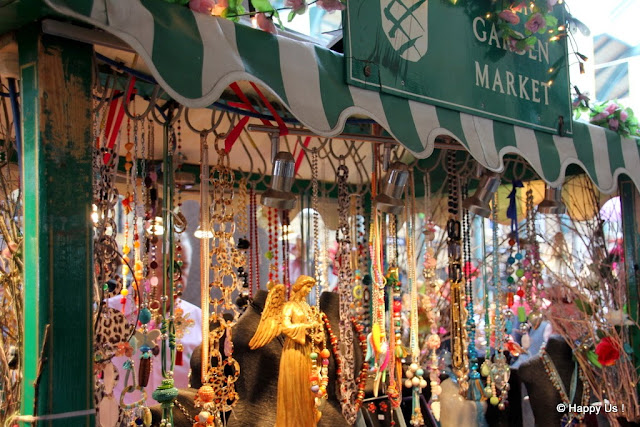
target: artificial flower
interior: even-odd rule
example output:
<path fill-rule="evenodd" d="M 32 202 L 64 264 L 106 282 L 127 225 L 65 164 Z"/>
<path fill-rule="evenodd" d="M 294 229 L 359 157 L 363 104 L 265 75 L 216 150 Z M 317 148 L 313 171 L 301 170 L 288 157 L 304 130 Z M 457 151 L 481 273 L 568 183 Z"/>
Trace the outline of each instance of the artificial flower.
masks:
<path fill-rule="evenodd" d="M 327 12 L 340 11 L 345 9 L 345 5 L 339 0 L 317 0 L 316 5 Z"/>
<path fill-rule="evenodd" d="M 610 366 L 614 365 L 620 356 L 619 350 L 617 349 L 615 344 L 610 337 L 603 337 L 596 347 L 595 352 L 597 354 L 599 363 L 604 366 Z"/>
<path fill-rule="evenodd" d="M 290 8 L 291 8 L 294 13 L 303 13 L 305 10 L 307 5 L 305 0 L 285 0 L 284 5 L 285 7 Z"/>
<path fill-rule="evenodd" d="M 515 12 L 510 9 L 505 9 L 498 14 L 499 18 L 503 19 L 504 20 L 513 25 L 517 25 L 520 21 L 519 17 Z"/>
<path fill-rule="evenodd" d="M 614 102 L 610 102 L 605 109 L 605 110 L 608 114 L 609 115 L 613 114 L 617 110 L 621 107 L 620 106 Z"/>
<path fill-rule="evenodd" d="M 547 0 L 547 5 L 549 13 L 551 10 L 552 12 L 553 7 L 557 4 L 558 0 Z"/>
<path fill-rule="evenodd" d="M 610 130 L 617 131 L 619 127 L 619 122 L 617 119 L 613 118 L 610 118 L 608 122 Z"/>
<path fill-rule="evenodd" d="M 255 15 L 256 19 L 256 23 L 258 27 L 264 31 L 274 34 L 277 33 L 275 25 L 272 19 L 264 13 L 258 13 Z"/>
<path fill-rule="evenodd" d="M 546 28 L 546 21 L 544 17 L 541 13 L 534 13 L 525 24 L 525 28 L 532 33 L 536 33 Z"/>
<path fill-rule="evenodd" d="M 605 111 L 604 111 L 602 112 L 601 112 L 592 117 L 591 121 L 594 122 L 606 119 L 609 115 L 609 113 Z"/>
<path fill-rule="evenodd" d="M 620 115 L 620 120 L 624 122 L 625 121 L 627 120 L 628 116 L 628 115 L 627 111 L 623 110 L 621 110 Z"/>
<path fill-rule="evenodd" d="M 189 8 L 195 12 L 207 14 L 211 15 L 214 7 L 216 4 L 216 0 L 189 0 Z"/>

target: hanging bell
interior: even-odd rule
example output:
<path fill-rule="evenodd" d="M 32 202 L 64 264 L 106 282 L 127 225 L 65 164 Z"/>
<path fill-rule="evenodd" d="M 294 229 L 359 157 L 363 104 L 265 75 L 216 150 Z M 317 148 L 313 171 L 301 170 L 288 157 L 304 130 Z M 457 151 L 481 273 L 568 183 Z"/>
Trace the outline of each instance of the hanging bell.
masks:
<path fill-rule="evenodd" d="M 390 165 L 385 176 L 381 186 L 381 192 L 375 198 L 376 206 L 379 211 L 397 215 L 403 212 L 404 206 L 402 196 L 409 177 L 409 169 L 407 165 L 401 162 L 396 161 Z"/>
<path fill-rule="evenodd" d="M 268 207 L 279 209 L 289 210 L 294 208 L 296 200 L 296 196 L 290 192 L 294 181 L 295 166 L 295 162 L 291 153 L 283 151 L 276 154 L 273 161 L 273 171 L 270 186 L 261 196 L 261 204 Z"/>
<path fill-rule="evenodd" d="M 566 207 L 562 200 L 562 188 L 555 188 L 547 185 L 545 189 L 545 197 L 543 201 L 538 205 L 538 212 L 544 214 L 557 214 L 557 215 L 566 213 Z"/>
<path fill-rule="evenodd" d="M 498 173 L 490 171 L 485 171 L 481 177 L 479 185 L 473 195 L 468 197 L 462 201 L 462 206 L 470 212 L 483 217 L 488 218 L 492 212 L 489 204 L 500 184 L 500 176 Z"/>

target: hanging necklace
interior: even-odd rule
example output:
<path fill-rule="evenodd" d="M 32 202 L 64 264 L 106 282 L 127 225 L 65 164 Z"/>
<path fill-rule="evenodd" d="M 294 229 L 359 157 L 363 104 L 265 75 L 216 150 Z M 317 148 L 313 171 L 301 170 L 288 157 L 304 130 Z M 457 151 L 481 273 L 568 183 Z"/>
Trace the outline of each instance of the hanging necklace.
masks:
<path fill-rule="evenodd" d="M 431 393 L 430 403 L 433 414 L 438 422 L 440 419 L 440 405 L 439 396 L 442 391 L 440 384 L 439 375 L 440 372 L 437 352 L 440 346 L 441 342 L 438 332 L 438 317 L 439 313 L 437 301 L 438 299 L 438 288 L 436 280 L 436 272 L 437 262 L 433 245 L 435 238 L 435 225 L 432 220 L 431 188 L 430 175 L 428 172 L 424 177 L 425 197 L 425 212 L 424 231 L 426 246 L 425 250 L 423 275 L 425 280 L 426 295 L 425 304 L 430 330 L 429 334 L 425 343 L 429 354 L 429 359 L 428 364 Z"/>
<path fill-rule="evenodd" d="M 278 261 L 278 228 L 277 224 L 278 220 L 277 215 L 277 210 L 269 207 L 262 207 L 267 210 L 268 230 L 268 250 L 265 254 L 265 256 L 269 262 L 269 280 L 266 288 L 271 289 L 275 284 L 280 283 Z"/>
<path fill-rule="evenodd" d="M 249 204 L 249 238 L 250 242 L 249 265 L 249 297 L 251 301 L 253 298 L 254 292 L 260 288 L 260 279 L 259 275 L 260 271 L 259 266 L 259 244 L 257 218 L 257 209 L 255 185 L 252 183 L 249 194 L 250 203 Z"/>
<path fill-rule="evenodd" d="M 424 420 L 420 404 L 420 397 L 422 390 L 427 386 L 427 382 L 424 378 L 424 369 L 419 365 L 420 357 L 419 339 L 418 298 L 418 284 L 416 279 L 415 264 L 416 260 L 414 246 L 414 224 L 416 211 L 415 208 L 415 191 L 413 170 L 411 171 L 409 182 L 409 194 L 407 198 L 410 202 L 406 221 L 407 227 L 406 241 L 407 249 L 408 277 L 411 303 L 410 308 L 410 337 L 411 363 L 406 373 L 407 381 L 411 381 L 412 397 L 412 408 L 410 424 L 416 426 L 424 425 Z"/>
<path fill-rule="evenodd" d="M 539 310 L 539 301 L 534 298 L 534 292 L 539 291 L 539 287 L 543 286 L 543 280 L 541 270 L 540 254 L 535 221 L 535 213 L 533 201 L 533 192 L 530 188 L 527 193 L 527 198 L 526 200 L 527 206 L 528 246 L 527 257 L 524 262 L 525 268 L 525 285 L 524 296 L 529 306 L 530 311 L 527 317 L 527 323 L 526 327 L 528 332 L 530 327 L 537 329 L 542 321 L 542 317 Z"/>
<path fill-rule="evenodd" d="M 355 400 L 349 401 L 342 397 L 340 401 L 343 407 L 347 406 L 357 414 L 361 407 L 365 396 L 365 390 L 369 368 L 369 364 L 366 358 L 363 362 L 356 385 L 357 391 Z M 332 349 L 336 363 L 336 372 L 338 376 L 339 389 L 342 389 L 341 374 L 346 367 L 343 364 L 344 359 L 341 357 L 341 353 L 339 347 L 338 339 L 333 332 L 330 322 L 326 314 L 322 312 L 322 318 Z M 358 334 L 358 340 L 363 355 L 367 350 L 367 338 L 364 332 L 364 328 L 356 322 L 354 318 L 351 318 L 351 324 Z"/>
<path fill-rule="evenodd" d="M 491 392 L 490 403 L 495 406 L 497 405 L 500 410 L 504 410 L 507 404 L 510 370 L 504 354 L 505 326 L 505 314 L 502 308 L 507 305 L 505 301 L 505 292 L 503 292 L 500 280 L 498 262 L 499 257 L 498 240 L 498 224 L 497 220 L 498 204 L 498 198 L 496 194 L 493 203 L 493 249 L 494 253 L 493 262 L 493 280 L 494 288 L 496 293 L 494 315 L 495 353 L 493 362 L 490 366 L 490 372 L 487 383 L 491 388 Z"/>
<path fill-rule="evenodd" d="M 372 347 L 371 352 L 367 352 L 366 360 L 372 361 L 376 374 L 373 391 L 374 397 L 378 396 L 380 382 L 387 362 L 388 346 L 386 335 L 385 316 L 385 291 L 386 279 L 383 273 L 383 255 L 382 251 L 383 243 L 383 239 L 381 227 L 381 213 L 376 209 L 372 209 L 371 214 L 369 248 L 373 276 L 372 315 L 371 341 Z M 377 195 L 376 187 L 378 180 L 380 164 L 376 161 L 372 175 L 371 183 L 372 193 L 372 200 Z M 379 145 L 374 146 L 374 158 L 379 160 Z"/>
<path fill-rule="evenodd" d="M 469 381 L 469 389 L 467 395 L 468 400 L 479 401 L 484 400 L 482 383 L 480 377 L 478 362 L 478 357 L 475 344 L 476 332 L 476 325 L 474 315 L 474 296 L 470 238 L 471 231 L 470 226 L 469 211 L 464 208 L 463 215 L 463 226 L 462 230 L 463 238 L 463 243 L 464 265 L 463 271 L 465 282 L 466 305 L 467 315 L 466 329 L 468 338 L 468 344 L 467 353 L 470 364 Z M 468 189 L 466 183 L 462 188 L 462 199 L 468 198 Z"/>
<path fill-rule="evenodd" d="M 455 152 L 449 151 L 447 155 L 448 200 L 449 219 L 447 223 L 449 258 L 449 277 L 451 301 L 451 333 L 452 365 L 453 371 L 458 380 L 460 394 L 466 396 L 468 386 L 467 375 L 468 371 L 466 353 L 464 348 L 466 339 L 464 303 L 464 279 L 462 274 L 461 255 L 461 224 L 459 218 L 459 189 L 457 176 L 455 172 Z"/>
<path fill-rule="evenodd" d="M 338 286 L 339 300 L 339 312 L 340 318 L 339 327 L 342 351 L 340 352 L 341 362 L 341 370 L 339 375 L 342 412 L 347 422 L 351 424 L 355 423 L 358 411 L 353 403 L 357 396 L 358 391 L 354 376 L 355 363 L 353 347 L 354 341 L 354 334 L 350 320 L 352 316 L 351 309 L 353 301 L 352 289 L 351 252 L 351 242 L 348 218 L 349 212 L 349 197 L 347 183 L 349 170 L 345 164 L 339 164 L 337 177 L 338 189 L 338 227 L 336 233 L 336 239 L 338 243 L 338 250 L 336 256 L 339 262 Z"/>
<path fill-rule="evenodd" d="M 580 407 L 586 408 L 589 404 L 591 393 L 590 385 L 578 363 L 574 361 L 574 371 L 573 369 L 570 391 L 570 396 L 567 394 L 565 386 L 557 370 L 553 361 L 543 346 L 540 351 L 540 355 L 547 375 L 554 387 L 558 392 L 562 402 L 568 410 L 571 408 L 575 397 L 577 382 L 576 374 L 582 383 L 582 393 Z M 562 426 L 573 425 L 574 422 L 581 423 L 585 416 L 585 412 L 566 412 L 562 418 Z"/>
<path fill-rule="evenodd" d="M 243 312 L 247 305 L 252 293 L 250 287 L 248 257 L 250 262 L 250 258 L 252 254 L 249 250 L 252 243 L 250 233 L 248 238 L 250 215 L 251 206 L 247 189 L 247 179 L 243 178 L 239 181 L 237 195 L 234 199 L 234 210 L 236 227 L 236 231 L 243 236 L 238 239 L 236 246 L 237 251 L 236 255 L 240 258 L 235 261 L 238 280 L 239 280 L 241 285 L 238 298 L 236 300 L 236 304 Z"/>
<path fill-rule="evenodd" d="M 284 209 L 280 211 L 281 215 L 281 219 L 282 231 L 281 235 L 282 259 L 282 274 L 283 282 L 287 290 L 287 295 L 289 296 L 291 292 L 291 285 L 289 275 L 289 256 L 290 252 L 289 247 L 289 228 L 290 224 L 289 215 L 289 211 Z"/>
<path fill-rule="evenodd" d="M 313 264 L 313 272 L 316 282 L 315 291 L 316 307 L 319 312 L 320 296 L 320 291 L 323 287 L 323 279 L 320 268 L 320 259 L 321 255 L 320 248 L 319 216 L 318 195 L 319 191 L 318 172 L 318 149 L 314 148 L 312 151 L 311 167 L 312 165 L 312 191 L 311 206 L 313 218 Z"/>
<path fill-rule="evenodd" d="M 239 363 L 233 358 L 232 328 L 237 321 L 238 309 L 232 300 L 232 295 L 237 287 L 237 276 L 232 270 L 242 265 L 242 255 L 232 243 L 234 228 L 234 213 L 232 206 L 234 191 L 234 173 L 229 167 L 228 153 L 223 149 L 218 149 L 216 140 L 216 151 L 219 157 L 216 166 L 210 169 L 209 179 L 213 185 L 213 196 L 209 211 L 211 228 L 214 236 L 211 257 L 206 268 L 212 270 L 213 274 L 212 280 L 203 293 L 203 312 L 211 310 L 210 314 L 203 315 L 203 331 L 209 324 L 209 316 L 216 325 L 211 331 L 207 330 L 203 337 L 203 385 L 199 390 L 195 402 L 197 407 L 203 407 L 201 414 L 204 419 L 207 412 L 214 415 L 217 424 L 222 424 L 221 414 L 230 410 L 237 403 L 238 395 L 235 389 L 235 385 L 240 373 Z M 232 319 L 228 320 L 224 318 L 224 313 L 231 313 Z M 225 338 L 222 347 L 220 343 L 223 337 Z M 211 295 L 215 290 L 215 297 Z"/>

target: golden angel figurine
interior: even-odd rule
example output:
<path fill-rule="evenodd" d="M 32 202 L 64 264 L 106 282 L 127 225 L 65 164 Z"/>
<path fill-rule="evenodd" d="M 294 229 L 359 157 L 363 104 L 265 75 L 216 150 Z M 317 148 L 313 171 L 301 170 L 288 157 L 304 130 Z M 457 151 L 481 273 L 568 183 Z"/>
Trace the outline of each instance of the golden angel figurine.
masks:
<path fill-rule="evenodd" d="M 310 427 L 316 425 L 321 415 L 315 405 L 314 394 L 311 390 L 310 379 L 312 372 L 311 354 L 324 343 L 324 327 L 319 312 L 307 303 L 306 298 L 316 281 L 310 276 L 300 276 L 292 287 L 290 300 L 285 302 L 285 286 L 277 283 L 269 292 L 258 328 L 248 345 L 253 350 L 265 345 L 282 333 L 286 337 L 280 362 L 277 403 L 276 427 Z"/>

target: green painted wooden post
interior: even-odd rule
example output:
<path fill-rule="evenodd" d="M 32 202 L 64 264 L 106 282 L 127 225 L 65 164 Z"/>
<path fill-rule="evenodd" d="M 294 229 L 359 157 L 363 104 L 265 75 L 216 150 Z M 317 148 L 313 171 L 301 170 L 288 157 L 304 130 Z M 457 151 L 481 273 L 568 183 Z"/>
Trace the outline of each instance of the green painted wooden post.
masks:
<path fill-rule="evenodd" d="M 20 30 L 18 37 L 21 79 L 23 145 L 22 150 L 23 165 L 25 256 L 25 339 L 22 414 L 43 415 L 82 411 L 93 408 L 92 319 L 92 248 L 90 214 L 92 195 L 92 140 L 91 98 L 93 46 L 41 34 L 39 26 L 33 25 Z M 75 418 L 38 422 L 39 426 L 94 425 L 94 414 Z M 41 351 L 44 356 L 40 373 L 38 368 Z M 44 338 L 47 324 L 49 328 L 46 344 Z M 37 392 L 34 385 L 37 380 L 39 384 Z"/>
<path fill-rule="evenodd" d="M 621 202 L 623 225 L 624 246 L 627 283 L 628 310 L 631 318 L 637 322 L 640 322 L 639 314 L 640 316 L 639 306 L 640 302 L 639 281 L 640 230 L 640 195 L 633 182 L 627 179 L 619 179 L 619 189 Z M 636 368 L 640 367 L 640 330 L 636 327 L 631 327 L 631 343 L 634 353 L 634 357 Z M 638 386 L 640 392 L 640 383 Z"/>

